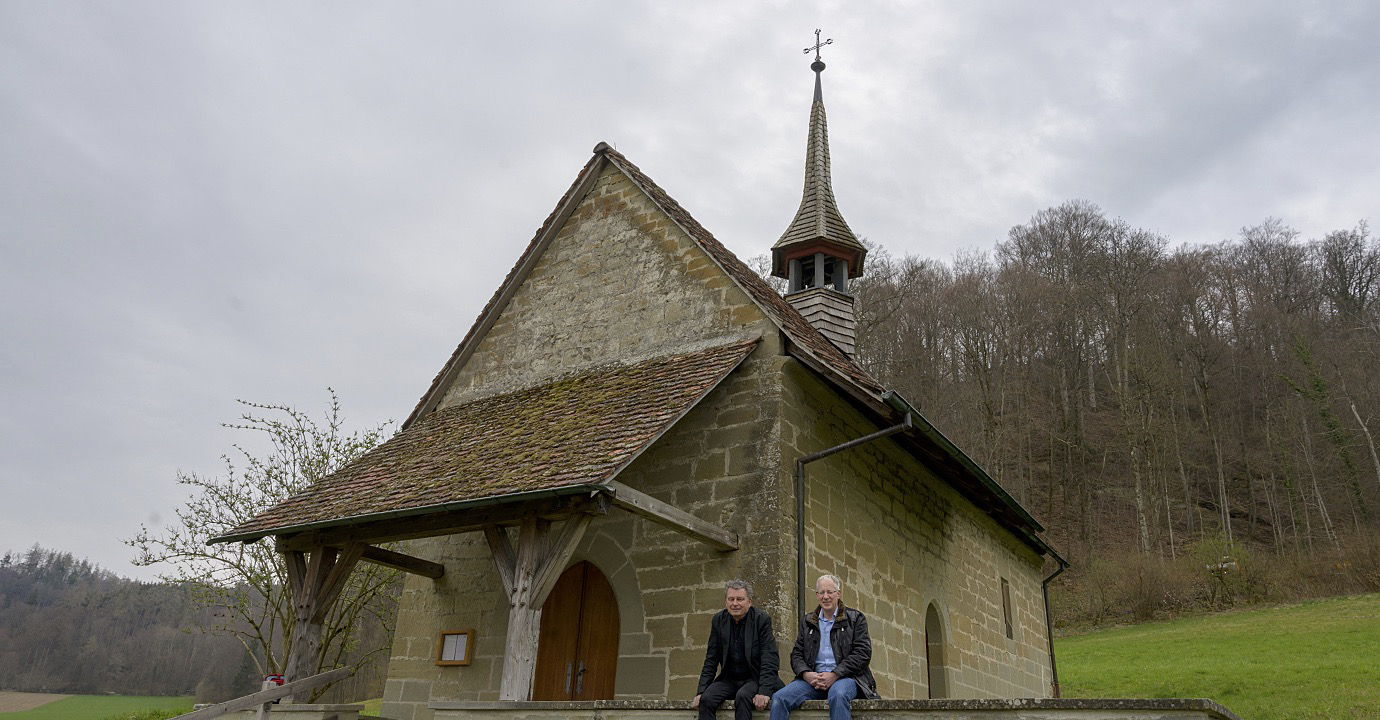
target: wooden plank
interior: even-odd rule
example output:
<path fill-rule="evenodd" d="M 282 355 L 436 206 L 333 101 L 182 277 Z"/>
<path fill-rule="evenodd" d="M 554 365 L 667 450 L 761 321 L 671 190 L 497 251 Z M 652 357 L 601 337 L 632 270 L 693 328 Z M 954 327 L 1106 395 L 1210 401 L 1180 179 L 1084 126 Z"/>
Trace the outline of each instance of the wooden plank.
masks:
<path fill-rule="evenodd" d="M 306 690 L 347 677 L 352 673 L 349 668 L 340 668 L 284 684 L 276 687 L 188 713 L 177 716 L 171 720 L 213 720 L 229 713 L 254 707 L 258 705 L 291 695 L 298 691 Z"/>
<path fill-rule="evenodd" d="M 476 531 L 482 530 L 485 525 L 509 526 L 518 524 L 523 517 L 534 516 L 549 520 L 558 520 L 577 512 L 605 512 L 599 503 L 584 495 L 565 496 L 524 501 L 464 510 L 368 522 L 283 536 L 282 547 L 291 550 L 309 550 L 317 546 L 343 546 L 353 542 L 378 543 Z"/>
<path fill-rule="evenodd" d="M 361 559 L 365 561 L 433 579 L 440 579 L 444 574 L 444 565 L 371 545 L 367 545 L 364 549 Z"/>
<path fill-rule="evenodd" d="M 501 579 L 506 596 L 511 600 L 515 589 L 515 566 L 516 560 L 512 545 L 505 529 L 496 525 L 485 525 L 483 529 L 485 537 Z"/>
<path fill-rule="evenodd" d="M 702 520 L 667 503 L 615 481 L 610 481 L 604 484 L 614 491 L 613 505 L 705 542 L 723 551 L 739 550 L 739 540 L 737 534 Z"/>

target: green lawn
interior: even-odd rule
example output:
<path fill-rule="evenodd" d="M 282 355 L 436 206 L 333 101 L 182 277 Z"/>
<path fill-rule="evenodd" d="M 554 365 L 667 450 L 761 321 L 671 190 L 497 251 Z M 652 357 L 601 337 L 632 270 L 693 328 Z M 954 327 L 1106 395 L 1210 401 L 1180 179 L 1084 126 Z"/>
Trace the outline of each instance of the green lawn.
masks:
<path fill-rule="evenodd" d="M 142 720 L 147 710 L 175 710 L 189 713 L 194 702 L 191 696 L 176 697 L 156 696 L 107 696 L 74 695 L 30 710 L 0 714 L 0 720 L 125 720 L 131 718 Z M 165 713 L 153 717 L 166 717 Z"/>
<path fill-rule="evenodd" d="M 1359 718 L 1380 719 L 1380 593 L 1310 602 L 1299 605 L 1248 610 L 1102 630 L 1057 638 L 1055 642 L 1062 695 L 1066 697 L 1206 697 L 1217 701 L 1246 720 L 1277 720 Z"/>

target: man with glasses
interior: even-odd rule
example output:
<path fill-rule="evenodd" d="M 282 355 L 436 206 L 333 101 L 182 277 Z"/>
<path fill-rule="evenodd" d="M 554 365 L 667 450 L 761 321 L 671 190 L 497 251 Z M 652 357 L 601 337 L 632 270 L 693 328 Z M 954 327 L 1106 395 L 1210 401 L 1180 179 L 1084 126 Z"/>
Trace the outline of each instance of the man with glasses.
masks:
<path fill-rule="evenodd" d="M 772 693 L 781 688 L 778 652 L 770 616 L 752 606 L 750 585 L 743 580 L 731 580 L 725 584 L 725 609 L 714 614 L 705 659 L 696 695 L 690 706 L 699 710 L 699 720 L 714 720 L 719 706 L 730 697 L 734 697 L 734 720 L 750 720 L 753 709 L 766 710 Z M 722 667 L 716 678 L 715 671 Z"/>
<path fill-rule="evenodd" d="M 875 680 L 870 670 L 871 645 L 865 616 L 857 610 L 844 607 L 841 601 L 841 582 L 836 575 L 822 575 L 816 583 L 817 608 L 802 618 L 796 642 L 791 653 L 791 665 L 796 678 L 771 698 L 770 720 L 788 720 L 790 713 L 809 699 L 827 699 L 831 720 L 851 720 L 851 700 L 857 697 L 877 699 Z"/>

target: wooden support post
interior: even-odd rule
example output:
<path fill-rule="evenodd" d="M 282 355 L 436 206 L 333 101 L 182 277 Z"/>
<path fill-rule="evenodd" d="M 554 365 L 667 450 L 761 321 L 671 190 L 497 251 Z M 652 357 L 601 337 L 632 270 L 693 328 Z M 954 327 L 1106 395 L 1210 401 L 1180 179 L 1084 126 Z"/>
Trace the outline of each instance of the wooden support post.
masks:
<path fill-rule="evenodd" d="M 517 550 L 515 556 L 502 528 L 486 527 L 485 533 L 505 587 L 509 591 L 510 611 L 499 700 L 530 700 L 535 672 L 541 608 L 572 555 L 592 519 L 590 514 L 577 513 L 565 520 L 558 534 L 552 532 L 550 523 L 535 517 L 524 518 L 519 529 Z"/>
<path fill-rule="evenodd" d="M 516 561 L 516 557 L 506 530 L 498 525 L 486 525 L 483 529 L 485 537 L 500 576 L 505 594 L 511 599 L 514 591 L 514 577 Z"/>
<path fill-rule="evenodd" d="M 333 605 L 346 586 L 351 572 L 364 553 L 364 543 L 351 543 L 342 551 L 333 547 L 319 546 L 310 551 L 290 550 L 284 551 L 295 616 L 291 650 L 286 665 L 286 677 L 288 681 L 309 677 L 315 673 L 321 650 L 322 626 Z"/>

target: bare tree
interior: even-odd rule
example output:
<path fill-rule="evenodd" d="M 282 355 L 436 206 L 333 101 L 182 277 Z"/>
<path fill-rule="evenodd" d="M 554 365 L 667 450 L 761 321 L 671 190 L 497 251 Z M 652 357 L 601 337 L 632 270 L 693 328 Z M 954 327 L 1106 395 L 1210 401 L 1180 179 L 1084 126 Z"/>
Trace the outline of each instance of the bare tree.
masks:
<path fill-rule="evenodd" d="M 218 612 L 219 620 L 209 629 L 236 637 L 254 658 L 261 674 L 281 673 L 291 652 L 292 632 L 296 619 L 283 558 L 267 539 L 251 543 L 207 545 L 207 539 L 222 535 L 259 512 L 282 501 L 361 456 L 388 436 L 388 424 L 356 432 L 345 431 L 338 398 L 332 389 L 329 404 L 320 421 L 292 407 L 238 401 L 247 408 L 239 422 L 226 425 L 260 435 L 269 442 L 268 454 L 258 455 L 237 444 L 235 456 L 245 465 L 239 469 L 231 456 L 224 456 L 224 475 L 214 476 L 178 472 L 178 482 L 194 490 L 185 505 L 177 511 L 177 522 L 158 534 L 145 527 L 126 543 L 140 551 L 136 565 L 166 567 L 159 578 L 190 587 L 201 604 Z M 390 629 L 394 616 L 394 593 L 399 572 L 372 564 L 363 564 L 352 573 L 348 584 L 326 621 L 315 667 L 363 666 L 386 652 L 386 647 L 356 648 L 361 630 L 371 625 Z M 311 698 L 318 698 L 327 688 L 317 688 Z"/>

